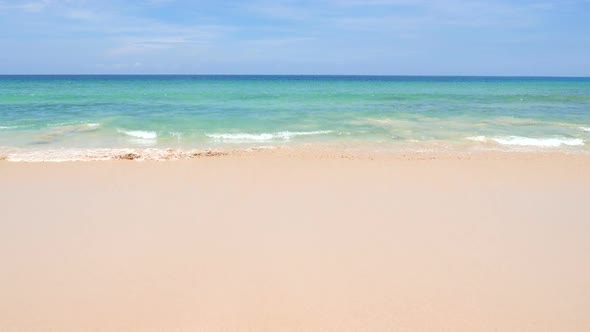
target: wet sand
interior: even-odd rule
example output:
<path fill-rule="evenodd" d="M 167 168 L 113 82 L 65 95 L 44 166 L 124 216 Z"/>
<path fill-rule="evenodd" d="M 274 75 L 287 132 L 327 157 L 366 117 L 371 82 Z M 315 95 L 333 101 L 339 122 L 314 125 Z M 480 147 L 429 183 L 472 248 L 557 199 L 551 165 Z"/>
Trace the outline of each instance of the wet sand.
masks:
<path fill-rule="evenodd" d="M 16 163 L 0 160 L 0 331 L 500 331 L 590 331 L 590 156 L 557 154 L 485 153 L 473 155 L 395 154 L 355 155 L 258 152 L 179 161 L 127 161 L 44 163 Z"/>

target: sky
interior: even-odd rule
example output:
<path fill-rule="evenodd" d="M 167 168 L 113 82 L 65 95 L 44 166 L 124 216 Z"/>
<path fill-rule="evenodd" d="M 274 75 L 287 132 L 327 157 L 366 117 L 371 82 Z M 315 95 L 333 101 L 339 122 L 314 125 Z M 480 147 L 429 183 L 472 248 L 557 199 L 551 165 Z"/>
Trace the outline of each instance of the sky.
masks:
<path fill-rule="evenodd" d="M 0 0 L 0 74 L 297 74 L 412 75 L 515 75 L 538 76 L 590 76 L 590 0 L 494 0 L 414 0 L 253 0 L 249 1 L 227 0 Z"/>

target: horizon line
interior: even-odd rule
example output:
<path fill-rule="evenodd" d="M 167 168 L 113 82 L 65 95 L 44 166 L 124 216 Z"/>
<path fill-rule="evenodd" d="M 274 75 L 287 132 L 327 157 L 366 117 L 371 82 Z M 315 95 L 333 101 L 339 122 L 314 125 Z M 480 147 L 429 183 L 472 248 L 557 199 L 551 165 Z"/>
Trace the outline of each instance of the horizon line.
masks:
<path fill-rule="evenodd" d="M 358 74 L 175 74 L 171 73 L 167 74 L 154 74 L 112 73 L 91 74 L 89 73 L 73 74 L 4 74 L 0 73 L 0 77 L 5 76 L 267 76 L 302 77 L 300 76 L 315 77 L 321 76 L 328 77 L 330 76 L 335 77 L 390 77 L 453 77 L 476 78 L 480 77 L 493 78 L 590 78 L 590 76 L 556 75 L 465 75 L 447 74 L 443 75 L 439 74 Z"/>

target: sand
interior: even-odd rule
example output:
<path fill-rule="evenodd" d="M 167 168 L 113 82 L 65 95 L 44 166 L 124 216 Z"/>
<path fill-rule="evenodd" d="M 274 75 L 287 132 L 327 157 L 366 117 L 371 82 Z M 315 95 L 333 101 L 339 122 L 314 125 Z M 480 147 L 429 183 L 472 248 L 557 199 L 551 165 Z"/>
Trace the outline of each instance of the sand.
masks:
<path fill-rule="evenodd" d="M 590 156 L 557 154 L 483 153 L 474 155 L 392 154 L 359 155 L 285 154 L 264 152 L 180 161 L 153 162 L 130 161 L 51 163 L 14 163 L 0 160 L 0 331 L 454 331 L 590 331 Z"/>

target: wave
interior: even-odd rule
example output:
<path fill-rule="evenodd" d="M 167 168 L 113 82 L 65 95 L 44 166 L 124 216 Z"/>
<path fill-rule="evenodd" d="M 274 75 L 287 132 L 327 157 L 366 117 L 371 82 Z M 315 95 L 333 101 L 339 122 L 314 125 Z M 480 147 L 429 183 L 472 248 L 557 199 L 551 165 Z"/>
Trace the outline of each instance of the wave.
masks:
<path fill-rule="evenodd" d="M 580 146 L 584 145 L 584 140 L 576 138 L 557 137 L 549 138 L 534 138 L 519 136 L 491 137 L 491 138 L 484 136 L 476 136 L 474 137 L 467 137 L 468 141 L 469 140 L 480 142 L 487 142 L 491 141 L 495 142 L 499 144 L 511 146 L 525 146 L 548 147 L 559 147 L 563 145 L 570 146 Z"/>
<path fill-rule="evenodd" d="M 235 142 L 256 142 L 276 140 L 290 140 L 295 137 L 301 136 L 320 135 L 332 133 L 333 131 L 325 130 L 323 131 L 293 132 L 287 131 L 272 133 L 251 134 L 247 133 L 216 133 L 206 134 L 207 137 L 217 140 Z"/>
<path fill-rule="evenodd" d="M 62 126 L 55 129 L 63 133 L 74 132 L 91 132 L 96 130 L 100 127 L 100 123 L 83 123 L 85 124 L 72 125 Z"/>
<path fill-rule="evenodd" d="M 590 132 L 590 127 L 580 127 L 581 130 L 586 132 Z"/>
<path fill-rule="evenodd" d="M 156 132 L 151 131 L 131 130 L 125 130 L 119 129 L 118 132 L 125 135 L 135 138 L 146 140 L 154 140 L 158 137 Z"/>
<path fill-rule="evenodd" d="M 47 127 L 76 127 L 81 126 L 96 127 L 100 126 L 100 123 L 90 123 L 83 121 L 71 121 L 69 122 L 53 123 L 49 123 L 48 122 Z"/>
<path fill-rule="evenodd" d="M 0 126 L 0 130 L 7 130 L 23 128 L 30 128 L 34 126 L 30 124 L 28 125 L 20 125 L 4 126 Z"/>
<path fill-rule="evenodd" d="M 102 125 L 99 123 L 61 123 L 59 124 L 54 124 L 46 125 L 54 132 L 77 132 L 92 131 L 97 129 Z M 7 130 L 25 128 L 30 128 L 35 126 L 31 124 L 26 125 L 20 125 L 4 126 L 0 126 L 0 130 Z"/>
<path fill-rule="evenodd" d="M 100 127 L 101 123 L 83 123 L 79 124 L 62 124 L 48 125 L 51 129 L 51 133 L 58 135 L 62 134 L 75 133 L 91 132 L 96 130 Z"/>
<path fill-rule="evenodd" d="M 89 123 L 85 124 L 64 125 L 56 126 L 50 126 L 50 131 L 43 130 L 36 135 L 35 140 L 30 143 L 32 144 L 48 144 L 60 139 L 61 139 L 65 136 L 76 134 L 83 134 L 93 132 L 99 129 L 100 125 L 99 123 Z"/>

